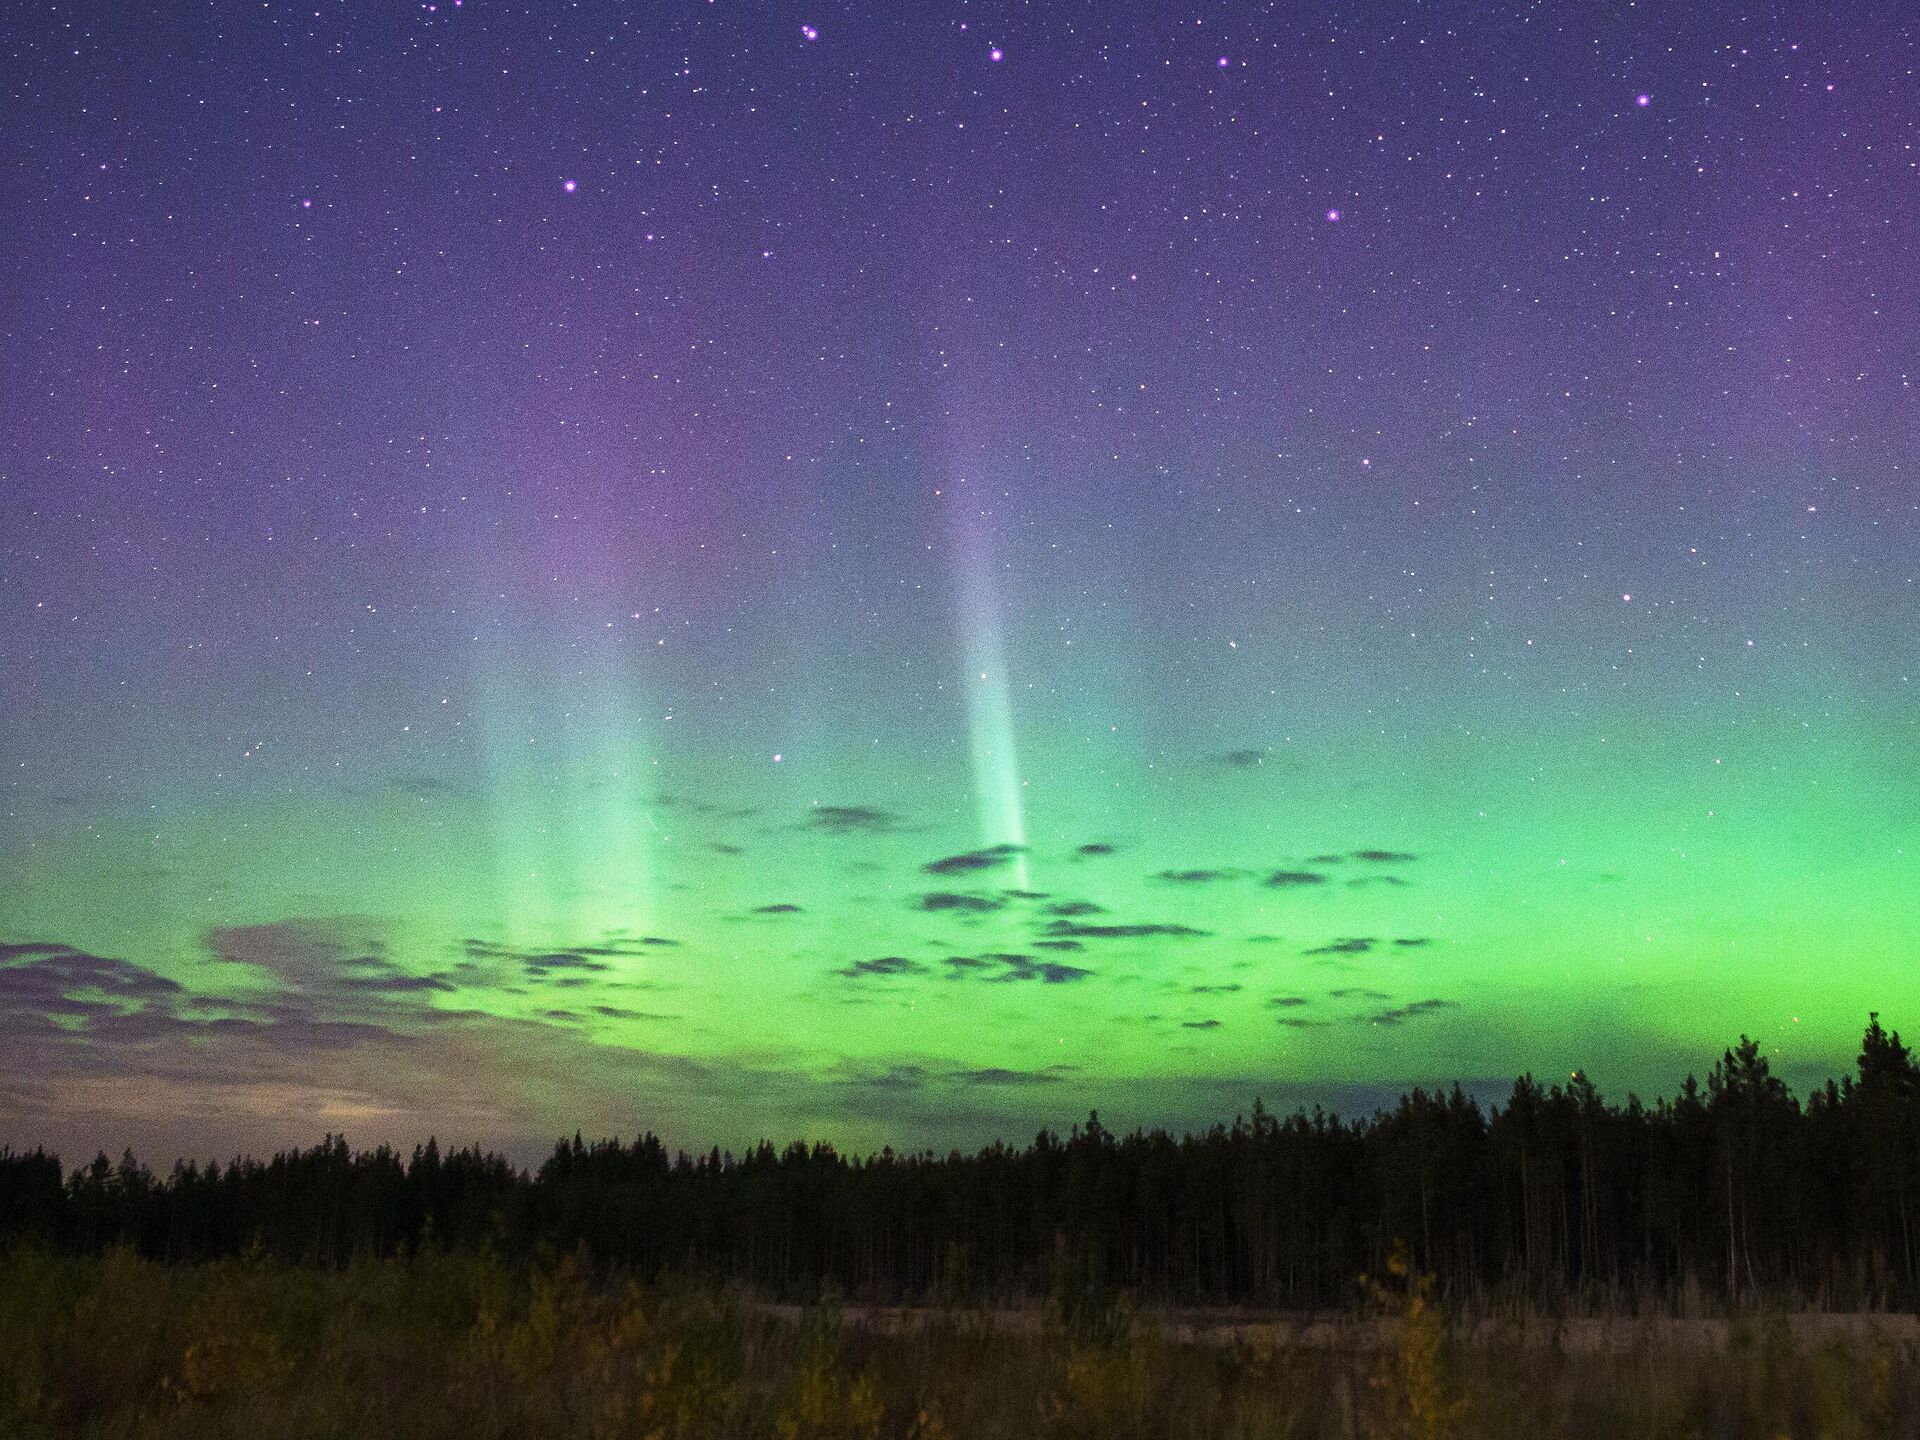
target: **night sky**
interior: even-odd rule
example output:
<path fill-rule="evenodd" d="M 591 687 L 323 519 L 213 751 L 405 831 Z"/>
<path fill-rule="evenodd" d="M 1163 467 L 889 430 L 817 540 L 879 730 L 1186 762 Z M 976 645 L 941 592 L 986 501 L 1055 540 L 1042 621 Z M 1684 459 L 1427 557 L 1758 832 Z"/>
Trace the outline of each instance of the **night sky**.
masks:
<path fill-rule="evenodd" d="M 1920 73 L 1910 7 L 818 3 L 13 3 L 0 14 L 0 1142 L 206 1155 L 317 1139 L 482 1141 L 531 1155 L 558 1133 L 659 1133 L 689 1147 L 808 1135 L 859 1147 L 1020 1139 L 1098 1108 L 1110 1125 L 1203 1125 L 1265 1101 L 1365 1109 L 1409 1084 L 1588 1071 L 1606 1094 L 1668 1092 L 1746 1030 L 1798 1088 L 1848 1066 L 1869 1009 L 1920 1027 Z"/>

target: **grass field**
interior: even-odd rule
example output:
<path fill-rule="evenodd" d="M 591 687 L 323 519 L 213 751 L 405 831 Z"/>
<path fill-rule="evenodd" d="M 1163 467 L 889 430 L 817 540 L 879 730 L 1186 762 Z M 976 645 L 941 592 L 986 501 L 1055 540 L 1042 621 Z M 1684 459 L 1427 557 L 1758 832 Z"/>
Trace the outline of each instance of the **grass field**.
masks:
<path fill-rule="evenodd" d="M 119 1251 L 94 1260 L 22 1252 L 0 1259 L 0 1436 L 489 1437 L 777 1437 L 781 1440 L 965 1437 L 1332 1437 L 1697 1440 L 1850 1440 L 1920 1434 L 1920 1379 L 1912 1318 L 1748 1317 L 1721 1324 L 1664 1320 L 1456 1321 L 1403 1266 L 1357 1290 L 1354 1316 L 1310 1324 L 1232 1323 L 1137 1311 L 1122 1296 L 1022 1313 L 955 1308 L 911 1313 L 769 1307 L 715 1289 L 590 1276 L 569 1260 L 527 1270 L 460 1253 L 326 1271 L 241 1261 L 167 1268 Z"/>

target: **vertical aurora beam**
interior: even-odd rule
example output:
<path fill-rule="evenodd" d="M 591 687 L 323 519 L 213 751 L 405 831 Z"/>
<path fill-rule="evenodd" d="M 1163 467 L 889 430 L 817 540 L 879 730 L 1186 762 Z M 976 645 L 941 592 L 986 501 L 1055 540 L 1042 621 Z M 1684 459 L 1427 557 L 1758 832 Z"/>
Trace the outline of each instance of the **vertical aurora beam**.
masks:
<path fill-rule="evenodd" d="M 563 833 L 566 843 L 560 873 L 575 932 L 648 932 L 657 928 L 656 889 L 644 769 L 648 745 L 640 720 L 641 700 L 628 673 L 627 657 L 611 647 L 582 668 L 568 697 L 569 765 L 562 784 L 567 809 Z"/>
<path fill-rule="evenodd" d="M 504 604 L 492 591 L 500 557 L 477 539 L 464 561 L 472 576 L 474 632 L 469 649 L 470 705 L 486 807 L 491 919 L 507 943 L 532 946 L 577 944 L 610 933 L 649 932 L 658 927 L 658 889 L 648 767 L 651 746 L 638 661 L 609 628 L 531 603 Z M 567 573 L 588 616 L 626 611 L 617 566 L 596 555 L 558 554 L 537 559 L 537 574 Z"/>
<path fill-rule="evenodd" d="M 550 938 L 559 927 L 551 902 L 554 891 L 545 841 L 550 826 L 544 811 L 551 792 L 531 774 L 539 739 L 540 720 L 523 667 L 516 663 L 503 628 L 496 626 L 476 642 L 470 666 L 470 708 L 477 733 L 482 792 L 487 810 L 487 843 L 492 913 L 486 917 L 500 927 L 498 937 L 511 944 L 533 944 Z"/>
<path fill-rule="evenodd" d="M 955 542 L 959 623 L 969 735 L 981 846 L 1009 845 L 1018 848 L 1014 871 L 1019 889 L 1031 889 L 1022 778 L 1019 769 L 1000 595 L 984 518 L 963 511 Z"/>
<path fill-rule="evenodd" d="M 476 708 L 492 822 L 494 904 L 511 944 L 569 945 L 608 932 L 644 932 L 657 928 L 655 861 L 644 797 L 646 741 L 638 701 L 618 656 L 603 657 L 599 667 L 568 675 L 543 660 L 560 648 L 552 643 L 485 656 L 476 679 Z"/>

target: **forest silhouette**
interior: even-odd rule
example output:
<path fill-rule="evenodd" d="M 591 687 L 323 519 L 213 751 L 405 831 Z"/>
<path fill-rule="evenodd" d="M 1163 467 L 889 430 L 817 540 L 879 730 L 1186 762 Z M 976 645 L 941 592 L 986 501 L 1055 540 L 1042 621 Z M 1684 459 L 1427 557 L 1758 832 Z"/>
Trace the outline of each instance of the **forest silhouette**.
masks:
<path fill-rule="evenodd" d="M 477 1149 L 353 1150 L 338 1136 L 264 1160 L 178 1164 L 165 1176 L 103 1156 L 69 1173 L 48 1153 L 0 1151 L 0 1250 L 20 1241 L 81 1256 L 127 1245 L 149 1260 L 184 1263 L 246 1254 L 321 1266 L 440 1250 L 481 1251 L 512 1259 L 568 1254 L 649 1277 L 684 1275 L 743 1285 L 772 1298 L 945 1302 L 1128 1291 L 1152 1303 L 1308 1308 L 1351 1303 L 1356 1274 L 1380 1271 L 1400 1240 L 1454 1305 L 1499 1300 L 1643 1307 L 1766 1304 L 1841 1309 L 1913 1309 L 1920 1301 L 1915 1230 L 1920 1173 L 1920 1064 L 1873 1015 L 1852 1073 L 1798 1101 L 1747 1037 L 1669 1100 L 1610 1104 L 1579 1074 L 1563 1087 L 1520 1077 L 1504 1103 L 1484 1109 L 1461 1090 L 1410 1093 L 1370 1117 L 1254 1112 L 1198 1134 L 1112 1133 L 1093 1114 L 1063 1137 L 1043 1131 L 1025 1148 L 848 1157 L 823 1144 L 672 1154 L 652 1133 L 632 1142 L 565 1140 L 532 1172 Z"/>

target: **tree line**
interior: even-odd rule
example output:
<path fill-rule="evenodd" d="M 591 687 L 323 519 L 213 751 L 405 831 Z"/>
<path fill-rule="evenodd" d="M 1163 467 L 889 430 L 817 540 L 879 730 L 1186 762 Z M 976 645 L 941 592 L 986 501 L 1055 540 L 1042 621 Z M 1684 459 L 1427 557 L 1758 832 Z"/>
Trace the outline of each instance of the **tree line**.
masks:
<path fill-rule="evenodd" d="M 778 1297 L 964 1301 L 1129 1291 L 1154 1302 L 1320 1308 L 1352 1300 L 1357 1274 L 1378 1270 L 1397 1239 L 1456 1302 L 1577 1304 L 1776 1303 L 1911 1309 L 1920 1304 L 1920 1064 L 1873 1016 L 1852 1074 L 1797 1100 L 1746 1036 L 1714 1064 L 1703 1088 L 1689 1075 L 1673 1099 L 1608 1104 L 1580 1074 L 1562 1087 L 1520 1077 L 1505 1103 L 1484 1109 L 1464 1092 L 1411 1091 L 1392 1108 L 1348 1121 L 1318 1110 L 1278 1117 L 1263 1108 L 1199 1134 L 1111 1133 L 1094 1114 L 1064 1137 L 1043 1130 L 1028 1147 L 848 1157 L 823 1144 L 673 1154 L 651 1133 L 630 1143 L 568 1139 L 530 1173 L 479 1149 L 351 1150 L 339 1136 L 264 1160 L 180 1164 L 158 1177 L 129 1156 L 65 1172 L 56 1156 L 0 1150 L 0 1244 L 27 1242 L 83 1254 L 125 1244 L 154 1259 L 184 1262 L 247 1254 L 325 1266 L 447 1247 L 529 1259 L 570 1251 L 648 1275 L 701 1275 Z"/>

